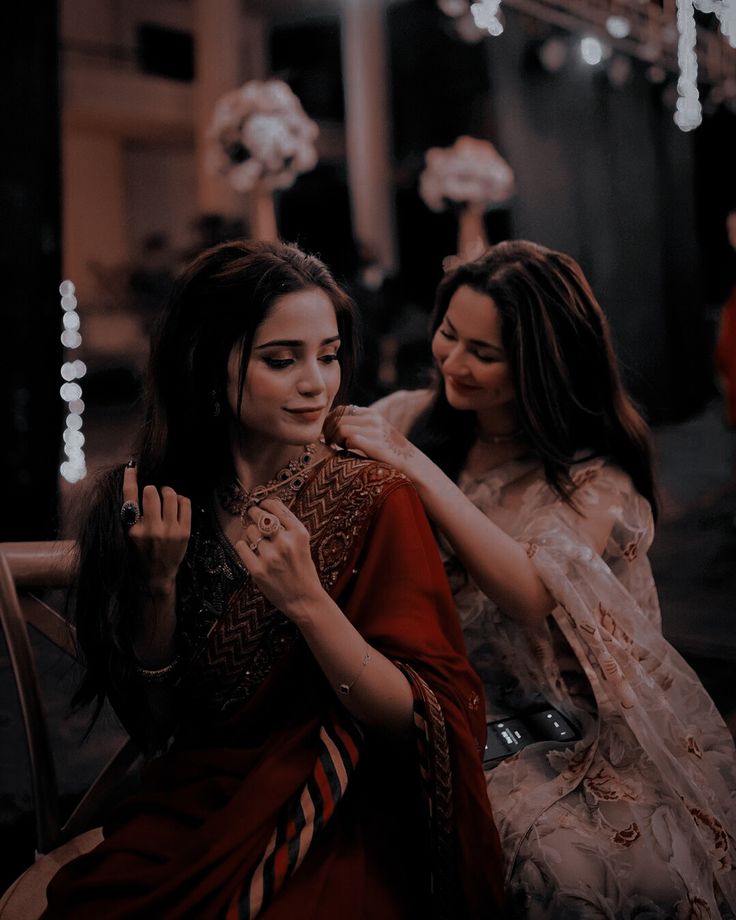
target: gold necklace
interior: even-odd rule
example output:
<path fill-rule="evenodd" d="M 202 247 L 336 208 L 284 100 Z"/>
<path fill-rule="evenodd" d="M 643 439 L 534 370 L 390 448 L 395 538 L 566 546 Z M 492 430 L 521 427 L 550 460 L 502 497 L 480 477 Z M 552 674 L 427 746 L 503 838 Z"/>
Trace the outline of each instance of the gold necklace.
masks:
<path fill-rule="evenodd" d="M 230 514 L 239 516 L 244 527 L 251 522 L 246 516 L 249 509 L 269 496 L 283 500 L 293 498 L 294 494 L 301 490 L 306 480 L 305 471 L 312 463 L 317 444 L 313 443 L 304 447 L 302 453 L 293 459 L 265 484 L 246 489 L 237 477 L 234 482 L 227 483 L 218 490 L 218 498 L 223 509 Z"/>
<path fill-rule="evenodd" d="M 510 432 L 490 435 L 477 434 L 477 439 L 483 443 L 498 445 L 499 444 L 504 444 L 518 439 L 522 436 L 523 432 L 521 428 L 520 428 Z"/>

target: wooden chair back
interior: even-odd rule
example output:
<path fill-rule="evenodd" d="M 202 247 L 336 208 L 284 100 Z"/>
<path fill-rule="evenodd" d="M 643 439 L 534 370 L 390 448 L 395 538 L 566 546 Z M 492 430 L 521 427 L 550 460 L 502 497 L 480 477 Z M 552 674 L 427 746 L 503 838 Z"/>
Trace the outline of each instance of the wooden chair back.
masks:
<path fill-rule="evenodd" d="M 75 629 L 64 617 L 38 597 L 40 589 L 68 587 L 73 578 L 76 565 L 76 545 L 71 541 L 0 543 L 0 623 L 4 633 L 17 690 L 28 751 L 34 807 L 37 854 L 45 854 L 99 823 L 99 816 L 105 804 L 120 786 L 140 754 L 131 739 L 125 740 L 100 772 L 69 816 L 63 818 L 55 763 L 28 626 L 32 627 L 72 658 L 77 658 Z"/>

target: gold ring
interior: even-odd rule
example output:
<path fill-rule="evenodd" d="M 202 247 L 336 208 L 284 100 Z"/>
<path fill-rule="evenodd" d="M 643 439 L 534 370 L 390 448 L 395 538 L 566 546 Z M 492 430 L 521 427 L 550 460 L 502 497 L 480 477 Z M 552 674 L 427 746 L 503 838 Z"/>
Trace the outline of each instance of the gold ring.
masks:
<path fill-rule="evenodd" d="M 271 536 L 277 533 L 281 527 L 281 523 L 275 515 L 265 513 L 258 519 L 257 526 L 261 534 L 265 536 Z"/>

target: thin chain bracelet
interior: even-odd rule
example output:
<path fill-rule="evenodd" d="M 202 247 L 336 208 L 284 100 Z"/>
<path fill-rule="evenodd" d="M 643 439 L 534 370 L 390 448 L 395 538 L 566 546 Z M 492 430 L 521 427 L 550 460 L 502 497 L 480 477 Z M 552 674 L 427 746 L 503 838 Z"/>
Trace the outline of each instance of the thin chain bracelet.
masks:
<path fill-rule="evenodd" d="M 362 675 L 366 666 L 370 660 L 371 656 L 367 646 L 360 668 L 351 683 L 342 683 L 338 685 L 339 692 L 344 695 L 349 695 L 352 690 Z"/>
<path fill-rule="evenodd" d="M 165 681 L 173 675 L 180 663 L 180 659 L 177 655 L 170 663 L 161 668 L 155 669 L 149 669 L 138 665 L 135 669 L 136 676 L 146 683 L 160 683 Z"/>

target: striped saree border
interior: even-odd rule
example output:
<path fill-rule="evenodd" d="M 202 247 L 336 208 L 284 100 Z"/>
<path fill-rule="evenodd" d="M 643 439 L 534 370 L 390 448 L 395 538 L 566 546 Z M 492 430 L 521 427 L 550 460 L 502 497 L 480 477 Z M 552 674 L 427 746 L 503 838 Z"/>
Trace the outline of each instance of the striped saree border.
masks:
<path fill-rule="evenodd" d="M 283 812 L 258 864 L 241 894 L 237 914 L 238 920 L 254 920 L 266 907 L 303 861 L 312 843 L 328 823 L 345 793 L 358 762 L 363 738 L 362 731 L 353 720 L 347 719 L 340 723 L 336 719 L 320 728 L 320 748 L 314 766 L 299 795 Z"/>
<path fill-rule="evenodd" d="M 432 895 L 433 920 L 452 920 L 456 912 L 458 889 L 454 847 L 453 810 L 453 782 L 447 731 L 443 711 L 435 693 L 418 673 L 407 664 L 397 661 L 396 664 L 406 676 L 411 686 L 414 697 L 413 723 L 420 778 L 430 835 L 430 883 Z"/>

